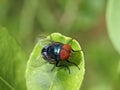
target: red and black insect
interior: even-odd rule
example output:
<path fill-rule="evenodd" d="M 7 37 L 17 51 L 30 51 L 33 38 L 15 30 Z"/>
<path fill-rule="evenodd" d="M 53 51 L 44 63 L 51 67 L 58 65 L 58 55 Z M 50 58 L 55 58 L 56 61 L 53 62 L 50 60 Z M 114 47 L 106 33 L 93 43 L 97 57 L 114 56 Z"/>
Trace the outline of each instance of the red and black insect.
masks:
<path fill-rule="evenodd" d="M 43 48 L 41 52 L 43 58 L 50 63 L 54 63 L 55 65 L 55 67 L 66 67 L 69 71 L 70 74 L 70 70 L 68 66 L 64 64 L 60 65 L 59 64 L 60 61 L 64 61 L 70 63 L 74 65 L 79 69 L 80 69 L 77 64 L 76 64 L 73 62 L 69 61 L 69 58 L 72 56 L 73 52 L 78 52 L 76 51 L 75 51 L 72 49 L 70 44 L 64 44 L 60 42 L 54 42 L 52 39 L 52 42 L 48 45 L 47 45 L 44 47 Z M 53 67 L 52 71 L 54 69 Z"/>

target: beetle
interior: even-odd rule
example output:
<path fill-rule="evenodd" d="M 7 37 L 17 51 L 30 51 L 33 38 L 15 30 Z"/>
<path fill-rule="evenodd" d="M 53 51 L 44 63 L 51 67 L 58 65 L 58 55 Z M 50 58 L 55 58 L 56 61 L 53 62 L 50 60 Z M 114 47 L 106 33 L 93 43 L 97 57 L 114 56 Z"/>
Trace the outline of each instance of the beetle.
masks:
<path fill-rule="evenodd" d="M 66 67 L 68 70 L 70 74 L 70 70 L 68 66 L 64 64 L 60 65 L 59 64 L 60 61 L 62 61 L 70 63 L 74 65 L 80 70 L 80 69 L 76 63 L 69 61 L 69 58 L 72 56 L 73 52 L 77 52 L 78 51 L 74 51 L 71 46 L 69 43 L 71 42 L 70 40 L 70 42 L 66 44 L 64 44 L 60 42 L 56 42 L 52 40 L 50 44 L 47 45 L 42 48 L 41 53 L 42 57 L 47 61 L 52 64 L 56 64 L 55 65 L 52 70 L 56 67 Z"/>

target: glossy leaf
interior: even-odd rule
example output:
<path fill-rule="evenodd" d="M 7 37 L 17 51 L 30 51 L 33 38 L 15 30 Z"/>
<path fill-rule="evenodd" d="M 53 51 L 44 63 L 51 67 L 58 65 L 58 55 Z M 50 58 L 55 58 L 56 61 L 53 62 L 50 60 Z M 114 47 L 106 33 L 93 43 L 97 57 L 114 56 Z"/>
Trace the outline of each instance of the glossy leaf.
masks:
<path fill-rule="evenodd" d="M 73 39 L 71 42 L 71 45 L 74 50 L 81 50 L 79 51 L 74 53 L 73 56 L 70 57 L 70 61 L 74 62 L 80 67 L 80 71 L 76 66 L 65 63 L 68 65 L 69 65 L 71 73 L 69 74 L 67 70 L 66 69 L 66 72 L 64 68 L 60 68 L 56 67 L 55 70 L 51 71 L 51 70 L 54 65 L 52 64 L 46 63 L 46 62 L 41 56 L 41 49 L 45 46 L 43 45 L 48 44 L 45 42 L 49 42 L 50 38 L 50 36 L 49 35 L 46 39 L 42 39 L 37 43 L 32 52 L 28 61 L 27 66 L 26 74 L 27 90 L 79 90 L 80 87 L 82 83 L 85 71 L 84 66 L 84 58 L 83 53 L 79 44 L 76 40 Z M 71 38 L 64 36 L 59 33 L 55 33 L 51 34 L 52 39 L 55 41 L 63 43 L 68 43 L 71 39 Z"/>
<path fill-rule="evenodd" d="M 110 37 L 112 41 L 114 46 L 119 53 L 120 53 L 120 14 L 119 10 L 120 6 L 120 0 L 110 0 L 108 1 L 107 14 L 106 16 L 107 20 L 108 32 Z"/>
<path fill-rule="evenodd" d="M 24 53 L 14 38 L 9 35 L 8 31 L 4 28 L 0 28 L 0 90 L 26 90 L 25 82 L 25 78 L 24 77 L 25 71 L 26 57 Z"/>

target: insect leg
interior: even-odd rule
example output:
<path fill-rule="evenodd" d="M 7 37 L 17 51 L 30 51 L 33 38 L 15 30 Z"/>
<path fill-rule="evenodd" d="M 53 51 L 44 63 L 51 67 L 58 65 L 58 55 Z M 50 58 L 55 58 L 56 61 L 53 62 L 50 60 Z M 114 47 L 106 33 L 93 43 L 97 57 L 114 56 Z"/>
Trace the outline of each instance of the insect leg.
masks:
<path fill-rule="evenodd" d="M 52 71 L 56 68 L 54 67 L 59 67 L 58 63 L 59 65 L 59 61 L 54 62 L 56 63 L 50 63 L 55 65 L 53 67 L 51 70 Z"/>
<path fill-rule="evenodd" d="M 73 41 L 72 43 L 73 39 L 72 39 L 70 40 L 69 40 L 68 44 L 70 44 L 72 46 Z M 72 49 L 72 52 L 78 52 L 83 50 L 76 50 L 76 51 Z"/>
<path fill-rule="evenodd" d="M 71 62 L 68 60 L 66 60 L 67 62 L 72 64 L 75 65 L 80 71 L 80 69 L 77 64 L 73 63 L 75 62 Z"/>
<path fill-rule="evenodd" d="M 70 75 L 70 70 L 68 66 L 64 64 L 60 65 L 59 64 L 58 66 L 59 62 L 58 60 L 55 65 L 57 67 L 65 67 L 68 71 Z"/>
<path fill-rule="evenodd" d="M 55 69 L 56 65 L 56 64 L 60 63 L 58 61 L 55 63 L 49 63 L 51 64 L 55 64 L 51 70 L 52 71 Z"/>
<path fill-rule="evenodd" d="M 72 49 L 72 52 L 78 52 L 83 50 L 76 50 L 76 51 Z"/>

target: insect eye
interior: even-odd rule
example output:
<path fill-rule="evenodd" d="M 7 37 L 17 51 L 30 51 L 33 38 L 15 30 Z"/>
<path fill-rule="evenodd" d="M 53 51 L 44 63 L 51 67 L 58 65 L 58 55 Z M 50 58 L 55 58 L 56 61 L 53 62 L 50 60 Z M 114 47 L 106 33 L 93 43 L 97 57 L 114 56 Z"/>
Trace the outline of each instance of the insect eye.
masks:
<path fill-rule="evenodd" d="M 42 57 L 46 60 L 48 57 L 46 52 L 42 52 Z"/>

